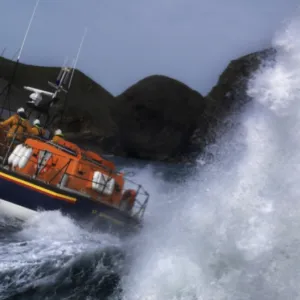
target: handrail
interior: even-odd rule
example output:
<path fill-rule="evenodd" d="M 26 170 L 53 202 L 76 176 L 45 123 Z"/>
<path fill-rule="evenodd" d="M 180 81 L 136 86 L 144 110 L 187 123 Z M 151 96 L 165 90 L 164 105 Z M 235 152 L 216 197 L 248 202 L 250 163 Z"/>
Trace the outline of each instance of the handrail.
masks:
<path fill-rule="evenodd" d="M 75 156 L 79 155 L 74 151 L 67 147 L 53 142 L 51 141 L 42 141 L 47 143 L 65 152 L 74 156 Z"/>

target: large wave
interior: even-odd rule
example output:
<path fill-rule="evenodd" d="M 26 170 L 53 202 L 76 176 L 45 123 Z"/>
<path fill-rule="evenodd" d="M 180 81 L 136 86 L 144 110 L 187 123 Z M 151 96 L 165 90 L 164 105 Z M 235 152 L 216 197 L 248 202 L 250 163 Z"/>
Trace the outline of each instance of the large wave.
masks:
<path fill-rule="evenodd" d="M 129 276 L 123 277 L 124 299 L 138 300 L 182 299 L 186 300 L 203 299 L 296 299 L 300 296 L 299 279 L 300 260 L 298 256 L 300 219 L 300 190 L 299 186 L 300 162 L 300 96 L 299 92 L 300 66 L 299 19 L 295 19 L 283 30 L 276 35 L 273 44 L 277 51 L 276 59 L 267 63 L 250 79 L 248 93 L 253 99 L 239 118 L 234 120 L 234 129 L 221 137 L 216 145 L 212 145 L 206 150 L 214 154 L 214 162 L 203 166 L 202 156 L 198 171 L 187 181 L 175 186 L 172 191 L 166 195 L 162 193 L 157 195 L 155 201 L 161 203 L 156 207 L 161 221 L 149 222 L 147 229 L 135 240 L 134 259 Z"/>

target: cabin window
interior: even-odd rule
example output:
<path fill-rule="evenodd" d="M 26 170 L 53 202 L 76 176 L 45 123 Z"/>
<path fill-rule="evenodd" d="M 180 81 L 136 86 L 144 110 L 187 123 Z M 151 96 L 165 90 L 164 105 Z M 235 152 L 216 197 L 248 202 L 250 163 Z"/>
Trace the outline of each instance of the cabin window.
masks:
<path fill-rule="evenodd" d="M 52 156 L 52 153 L 46 150 L 40 150 L 38 156 L 37 171 L 37 173 L 38 175 L 47 164 Z"/>

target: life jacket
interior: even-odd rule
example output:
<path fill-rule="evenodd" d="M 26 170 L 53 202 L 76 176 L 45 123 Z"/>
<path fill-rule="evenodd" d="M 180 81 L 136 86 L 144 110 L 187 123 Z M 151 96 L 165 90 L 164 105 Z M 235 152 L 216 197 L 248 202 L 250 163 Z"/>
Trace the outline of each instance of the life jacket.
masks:
<path fill-rule="evenodd" d="M 4 126 L 10 126 L 10 128 L 7 134 L 7 138 L 13 138 L 14 134 L 16 134 L 16 139 L 21 141 L 24 140 L 24 133 L 30 133 L 31 131 L 31 129 L 28 120 L 20 117 L 18 114 L 14 115 L 5 121 L 1 123 Z"/>
<path fill-rule="evenodd" d="M 52 142 L 61 144 L 62 143 L 65 141 L 62 136 L 56 135 L 54 137 L 53 135 Z"/>
<path fill-rule="evenodd" d="M 36 126 L 32 127 L 31 131 L 33 135 L 40 137 L 44 137 L 45 133 L 45 131 L 42 127 L 35 125 Z"/>

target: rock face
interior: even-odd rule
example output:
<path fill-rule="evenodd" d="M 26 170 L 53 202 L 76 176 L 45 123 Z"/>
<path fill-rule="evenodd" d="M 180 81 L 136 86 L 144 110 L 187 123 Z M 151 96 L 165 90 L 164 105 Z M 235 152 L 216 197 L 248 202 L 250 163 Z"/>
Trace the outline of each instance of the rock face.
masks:
<path fill-rule="evenodd" d="M 224 121 L 228 115 L 234 111 L 238 111 L 244 104 L 251 100 L 246 94 L 248 79 L 260 66 L 266 62 L 274 59 L 276 53 L 274 49 L 270 48 L 265 50 L 249 54 L 232 61 L 229 64 L 222 74 L 221 74 L 217 83 L 205 98 L 206 105 L 204 114 L 198 119 L 197 129 L 191 139 L 191 144 L 194 144 L 194 148 L 201 147 L 213 141 L 215 136 L 215 132 L 226 127 Z"/>
<path fill-rule="evenodd" d="M 91 79 L 79 71 L 75 72 L 73 83 L 67 99 L 67 105 L 64 106 L 62 101 L 53 107 L 50 112 L 55 121 L 55 126 L 61 128 L 69 140 L 83 145 L 96 146 L 96 149 L 124 156 L 153 160 L 180 161 L 191 152 L 198 154 L 205 145 L 214 139 L 214 132 L 220 128 L 225 128 L 224 121 L 231 112 L 249 100 L 245 93 L 249 76 L 254 72 L 267 57 L 273 57 L 275 53 L 271 48 L 263 51 L 250 54 L 232 61 L 221 75 L 217 84 L 205 98 L 200 94 L 179 81 L 163 76 L 150 76 L 138 82 L 117 97 L 113 97 L 110 93 Z M 10 98 L 10 109 L 15 110 L 20 105 L 24 106 L 30 92 L 23 90 L 24 84 L 49 91 L 48 80 L 55 81 L 60 69 L 52 67 L 41 67 L 19 64 L 14 79 L 14 84 Z M 4 86 L 13 73 L 14 63 L 0 57 L 0 88 Z M 60 117 L 61 111 L 64 111 L 64 117 Z M 0 100 L 2 107 L 3 101 L 3 95 Z"/>
<path fill-rule="evenodd" d="M 232 61 L 229 64 L 222 74 L 221 74 L 217 83 L 212 89 L 206 98 L 212 102 L 219 103 L 217 104 L 211 105 L 212 108 L 217 106 L 218 110 L 226 112 L 234 105 L 237 103 L 242 104 L 249 100 L 246 94 L 248 80 L 251 74 L 256 71 L 261 64 L 265 62 L 266 59 L 273 59 L 276 53 L 274 49 L 270 48 L 265 50 L 249 54 Z"/>
<path fill-rule="evenodd" d="M 112 109 L 112 116 L 119 129 L 119 135 L 120 145 L 125 155 L 135 157 L 147 159 L 164 160 L 176 157 L 185 152 L 188 145 L 189 138 L 196 128 L 197 120 L 204 108 L 204 98 L 197 92 L 191 89 L 182 83 L 173 79 L 163 76 L 151 76 L 140 81 L 128 89 L 117 98 Z"/>

